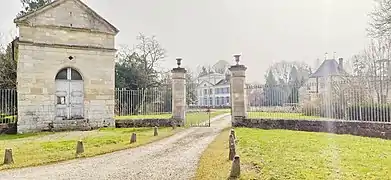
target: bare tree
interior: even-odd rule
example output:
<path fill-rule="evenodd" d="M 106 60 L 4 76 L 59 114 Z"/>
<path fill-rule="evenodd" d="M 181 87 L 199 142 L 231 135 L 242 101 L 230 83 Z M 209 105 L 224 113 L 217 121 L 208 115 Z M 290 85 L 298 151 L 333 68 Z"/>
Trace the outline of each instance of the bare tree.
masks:
<path fill-rule="evenodd" d="M 391 12 L 391 0 L 375 0 L 376 3 L 374 11 L 369 14 L 369 15 L 371 19 L 369 23 L 370 27 L 366 30 L 368 31 L 370 36 L 375 37 L 381 37 L 390 36 L 391 34 L 391 15 L 390 10 Z"/>
<path fill-rule="evenodd" d="M 260 85 L 256 85 L 256 84 L 254 85 L 248 85 L 247 88 L 246 92 L 247 94 L 248 104 L 250 107 L 251 108 L 252 106 L 257 107 L 263 105 L 264 93 L 263 87 Z"/>
<path fill-rule="evenodd" d="M 293 61 L 294 62 L 283 61 L 276 63 L 269 67 L 270 68 L 266 71 L 269 72 L 271 71 L 274 76 L 279 83 L 280 81 L 280 84 L 288 84 L 291 78 L 290 75 L 291 72 L 293 67 L 294 67 L 297 69 L 298 75 L 297 79 L 298 77 L 301 81 L 302 78 L 307 79 L 310 73 L 310 69 L 309 65 L 305 64 L 305 63 Z M 267 75 L 266 73 L 265 77 Z"/>
<path fill-rule="evenodd" d="M 159 70 L 159 66 L 166 56 L 166 51 L 156 39 L 155 35 L 150 37 L 140 34 L 136 37 L 139 42 L 133 49 L 127 47 L 123 47 L 118 54 L 118 64 L 124 66 L 129 67 L 135 72 L 127 72 L 130 74 L 135 74 L 135 77 L 131 77 L 134 79 L 137 88 L 147 88 L 156 87 L 160 85 L 163 71 Z"/>
<path fill-rule="evenodd" d="M 391 41 L 387 38 L 383 38 L 379 37 L 372 40 L 368 47 L 361 53 L 353 56 L 352 60 L 353 62 L 353 74 L 357 80 L 354 81 L 355 85 L 359 84 L 363 87 L 365 85 L 369 92 L 376 92 L 376 98 L 378 103 L 383 103 L 387 99 L 390 86 L 390 78 L 389 74 L 390 62 L 390 55 Z M 360 83 L 356 81 L 359 79 Z"/>
<path fill-rule="evenodd" d="M 212 67 L 212 69 L 215 70 L 213 71 L 217 73 L 224 74 L 226 72 L 229 67 L 230 66 L 228 62 L 223 60 L 218 61 L 216 64 L 215 63 Z"/>

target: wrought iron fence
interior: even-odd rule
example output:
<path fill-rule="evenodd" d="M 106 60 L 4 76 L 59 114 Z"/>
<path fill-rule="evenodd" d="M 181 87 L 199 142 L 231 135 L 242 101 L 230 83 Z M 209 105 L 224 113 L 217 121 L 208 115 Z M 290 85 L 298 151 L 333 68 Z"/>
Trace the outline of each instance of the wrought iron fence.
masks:
<path fill-rule="evenodd" d="M 118 116 L 147 115 L 170 114 L 172 111 L 172 92 L 171 87 L 167 86 L 162 86 L 162 87 L 146 89 L 128 90 L 130 89 L 116 89 L 115 94 L 115 114 Z"/>
<path fill-rule="evenodd" d="M 13 123 L 16 121 L 17 109 L 17 91 L 14 89 L 0 89 L 0 124 L 5 123 Z"/>
<path fill-rule="evenodd" d="M 162 87 L 146 89 L 128 90 L 130 89 L 115 89 L 115 107 L 113 108 L 116 116 L 133 116 L 133 115 L 142 117 L 139 115 L 159 115 L 161 114 L 169 116 L 171 113 L 172 105 L 172 96 L 171 87 L 166 86 L 162 86 Z M 16 122 L 17 118 L 17 110 L 18 106 L 17 99 L 17 93 L 16 89 L 0 89 L 0 124 L 8 123 L 12 123 Z M 55 117 L 55 104 L 52 105 L 46 105 L 28 106 L 33 109 L 30 111 L 33 112 L 41 117 Z M 96 111 L 97 108 L 92 108 L 89 104 L 85 110 L 85 117 L 90 116 L 94 116 L 105 111 L 109 111 L 105 109 L 100 112 Z"/>
<path fill-rule="evenodd" d="M 288 119 L 311 120 L 338 119 L 343 120 L 370 121 L 383 122 L 391 122 L 391 87 L 380 86 L 378 82 L 368 81 L 364 81 L 357 78 L 341 79 L 325 79 L 321 80 L 314 80 L 302 85 L 277 85 L 269 86 L 265 85 L 253 86 L 247 86 L 246 90 L 248 109 L 248 116 L 254 118 Z"/>

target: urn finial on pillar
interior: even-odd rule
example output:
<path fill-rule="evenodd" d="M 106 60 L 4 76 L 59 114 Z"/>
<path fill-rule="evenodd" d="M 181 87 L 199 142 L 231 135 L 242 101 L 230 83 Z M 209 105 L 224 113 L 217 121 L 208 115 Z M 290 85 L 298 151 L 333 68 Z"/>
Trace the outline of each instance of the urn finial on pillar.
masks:
<path fill-rule="evenodd" d="M 234 56 L 236 63 L 236 65 L 239 65 L 240 60 L 240 56 L 242 55 L 237 54 L 235 55 Z"/>
<path fill-rule="evenodd" d="M 178 67 L 179 69 L 181 64 L 182 58 L 176 58 L 177 63 Z"/>

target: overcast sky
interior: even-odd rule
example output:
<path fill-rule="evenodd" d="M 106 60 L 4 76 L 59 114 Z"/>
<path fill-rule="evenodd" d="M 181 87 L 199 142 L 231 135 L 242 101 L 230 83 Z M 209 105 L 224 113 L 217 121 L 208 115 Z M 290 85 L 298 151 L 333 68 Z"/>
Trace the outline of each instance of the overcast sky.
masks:
<path fill-rule="evenodd" d="M 329 52 L 331 58 L 333 51 L 337 52 L 337 56 L 349 59 L 353 54 L 362 50 L 368 41 L 365 29 L 368 25 L 368 14 L 373 8 L 373 0 L 84 0 L 88 5 L 118 28 L 120 32 L 115 40 L 117 45 L 132 45 L 136 43 L 135 38 L 140 31 L 147 35 L 155 35 L 168 52 L 168 57 L 162 66 L 169 68 L 175 66 L 175 57 L 182 57 L 184 66 L 194 67 L 223 60 L 233 63 L 232 55 L 238 53 L 242 54 L 242 63 L 248 67 L 247 80 L 263 82 L 266 69 L 274 62 L 283 60 L 290 61 L 303 61 L 313 66 L 318 58 L 323 60 L 325 52 Z M 0 0 L 0 32 L 7 35 L 16 30 L 12 20 L 21 8 L 19 0 Z"/>

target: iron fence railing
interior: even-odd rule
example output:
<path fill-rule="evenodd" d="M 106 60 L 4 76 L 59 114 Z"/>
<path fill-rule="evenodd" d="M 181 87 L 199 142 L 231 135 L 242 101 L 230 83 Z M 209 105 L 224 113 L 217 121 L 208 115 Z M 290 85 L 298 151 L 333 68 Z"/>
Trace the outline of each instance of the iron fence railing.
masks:
<path fill-rule="evenodd" d="M 144 115 L 149 115 L 170 114 L 172 111 L 172 92 L 171 87 L 163 86 L 164 87 L 145 89 L 130 90 L 126 89 L 116 89 L 115 94 L 115 114 L 118 116 Z"/>
<path fill-rule="evenodd" d="M 114 111 L 116 117 L 137 116 L 148 115 L 167 115 L 171 114 L 172 104 L 172 94 L 171 87 L 164 86 L 155 88 L 131 90 L 129 89 L 116 89 L 114 100 L 115 102 L 114 107 L 107 109 L 107 111 Z M 16 89 L 0 89 L 0 124 L 16 122 L 18 109 L 17 93 Z M 41 105 L 27 106 L 22 108 L 30 108 L 31 112 L 35 112 L 35 114 L 42 114 L 36 116 L 45 117 L 55 117 L 56 107 L 54 103 L 49 105 Z M 85 117 L 89 116 L 93 116 L 106 113 L 95 111 L 101 109 L 100 107 L 94 108 L 85 103 L 85 107 L 83 107 L 84 115 Z M 109 107 L 107 105 L 101 107 Z"/>
<path fill-rule="evenodd" d="M 365 121 L 391 122 L 391 88 L 381 87 L 376 84 L 350 80 L 349 81 L 341 80 L 327 81 L 315 83 L 309 83 L 298 86 L 292 85 L 277 85 L 247 86 L 246 88 L 248 117 L 256 118 L 289 119 L 319 120 L 330 119 Z"/>
<path fill-rule="evenodd" d="M 16 121 L 17 109 L 17 91 L 14 89 L 0 89 L 0 124 L 5 123 L 12 123 Z"/>

